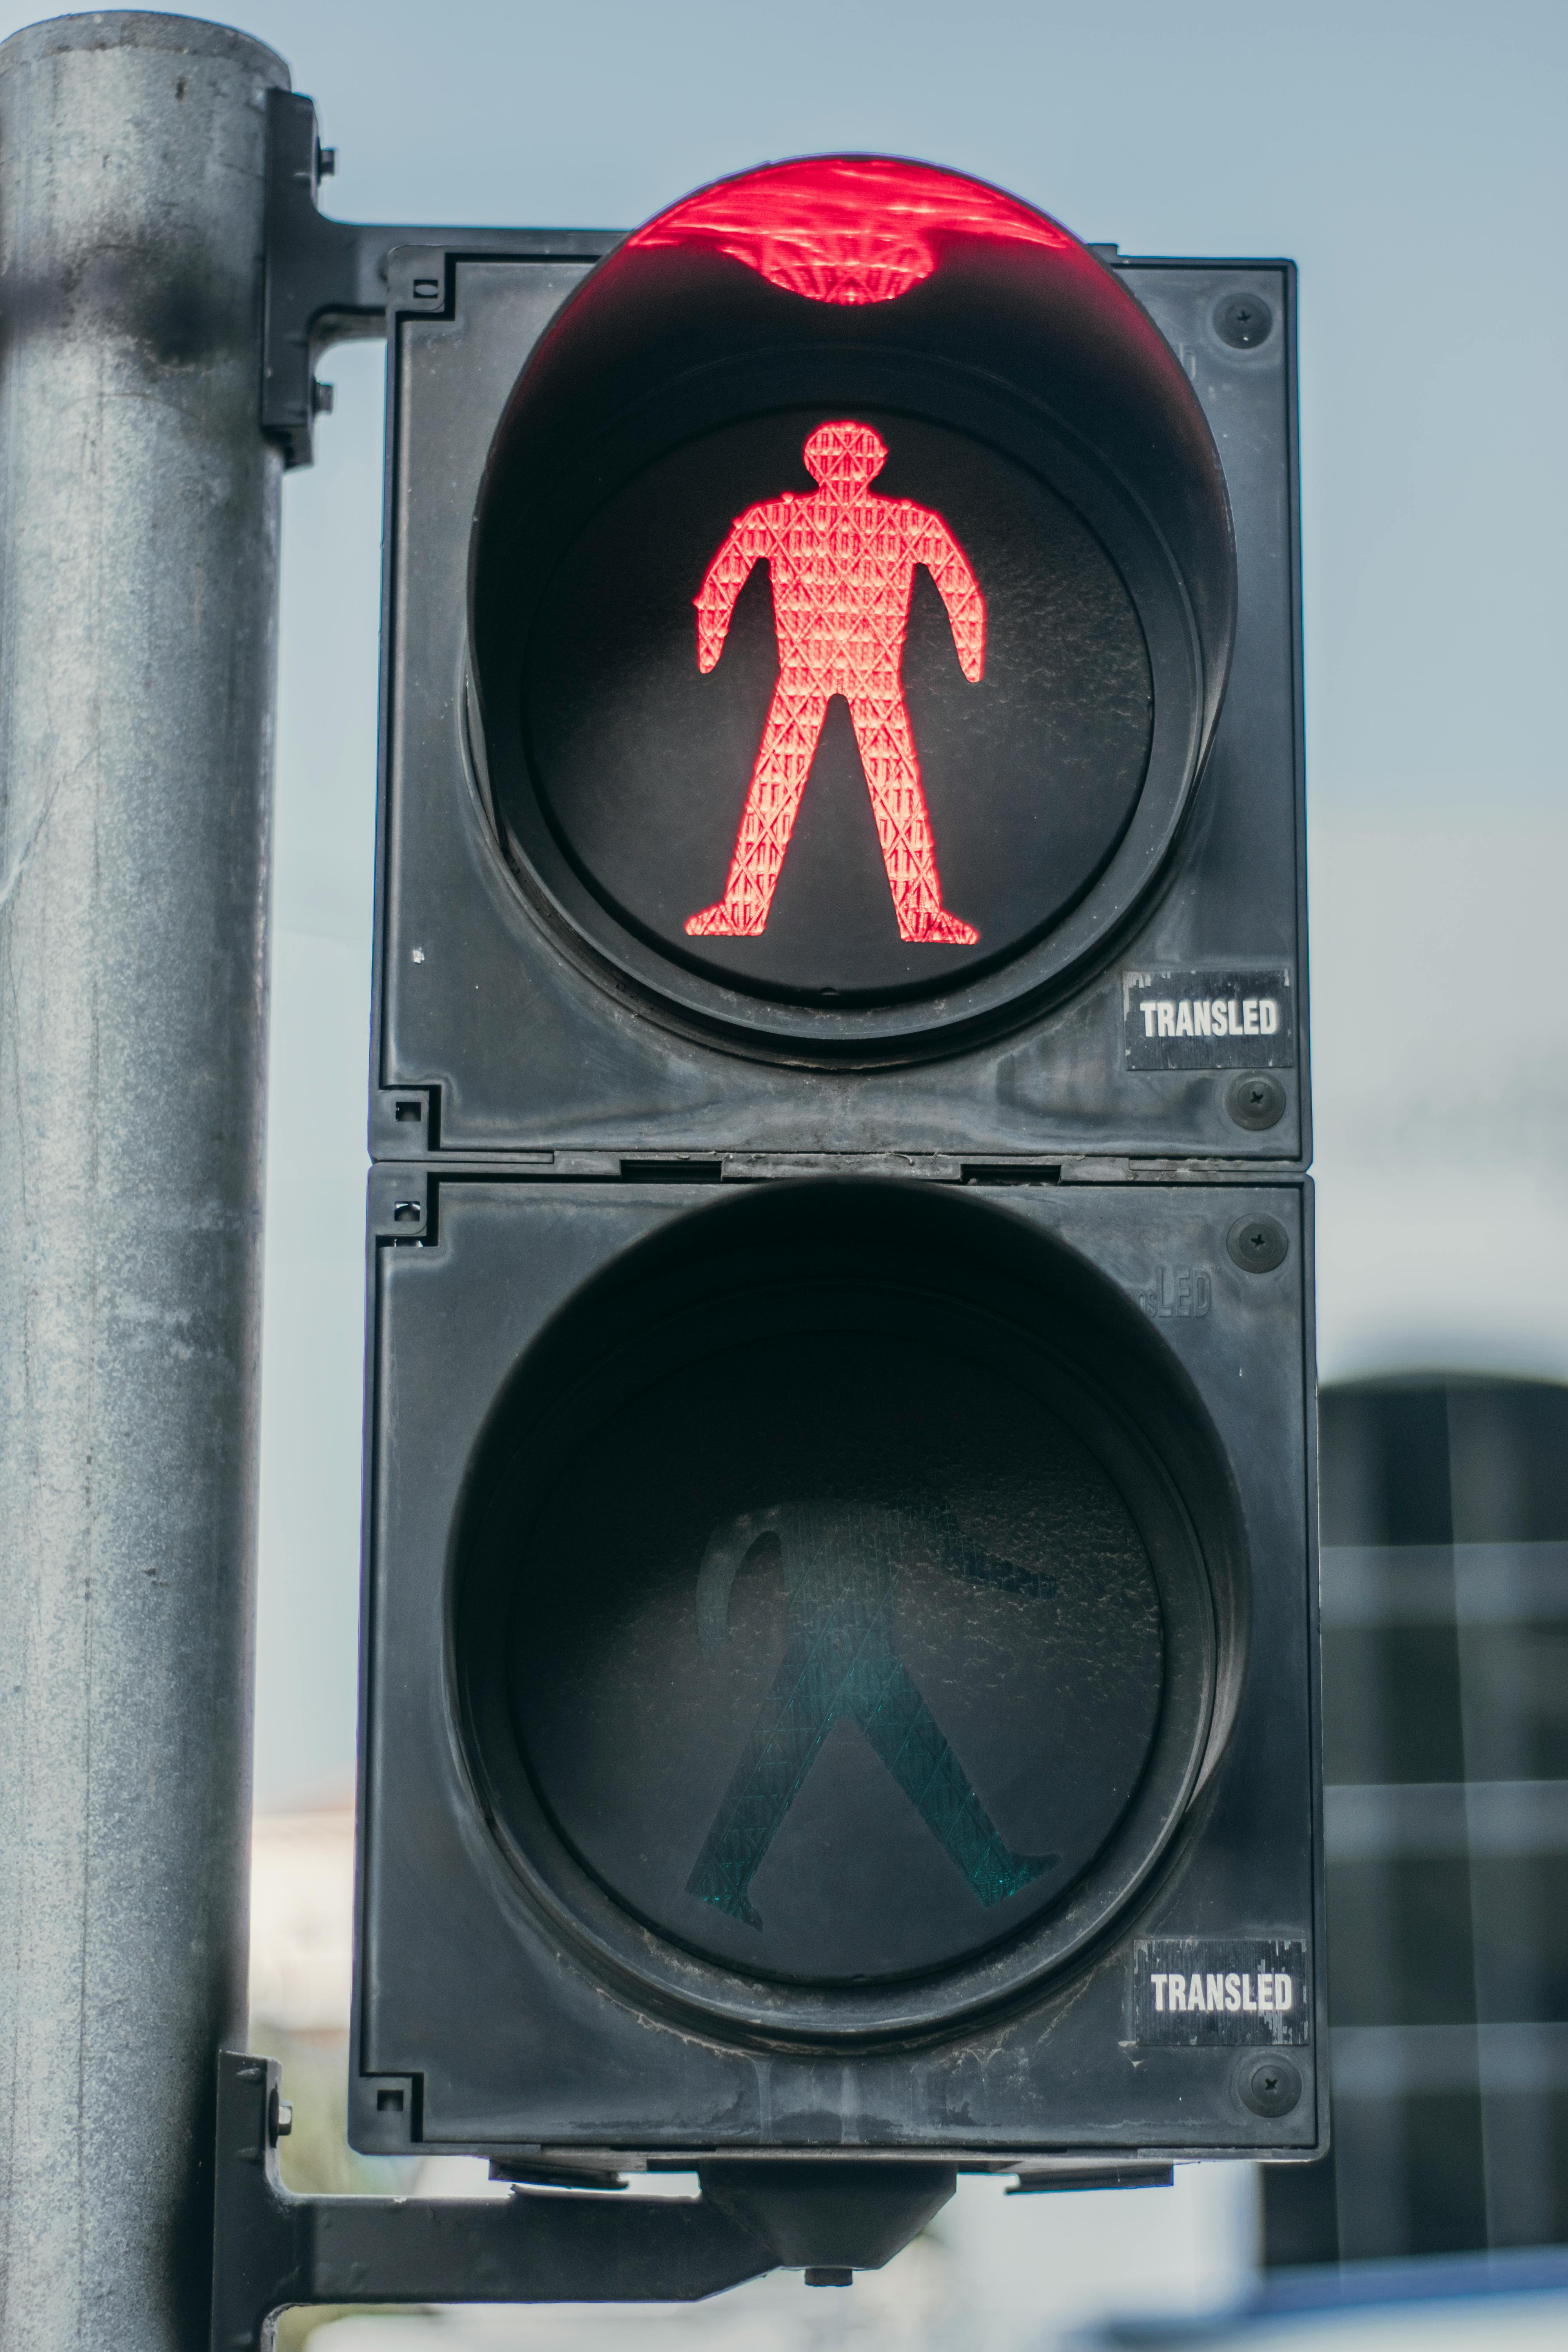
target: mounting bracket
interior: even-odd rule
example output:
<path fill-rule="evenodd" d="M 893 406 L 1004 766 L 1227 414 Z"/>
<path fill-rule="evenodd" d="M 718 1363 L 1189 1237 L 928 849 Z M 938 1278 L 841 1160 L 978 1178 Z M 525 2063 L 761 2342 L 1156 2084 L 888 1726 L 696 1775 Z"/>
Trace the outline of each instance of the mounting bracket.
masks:
<path fill-rule="evenodd" d="M 333 152 L 321 146 L 314 102 L 307 96 L 273 89 L 268 93 L 268 124 L 261 428 L 282 446 L 287 467 L 310 463 L 314 416 L 331 405 L 329 390 L 315 382 L 315 363 L 321 351 L 334 341 L 379 336 L 385 331 L 387 256 L 400 246 L 445 247 L 472 256 L 501 254 L 534 260 L 598 258 L 618 243 L 621 231 L 538 230 L 352 224 L 330 219 L 319 210 L 320 180 L 333 168 Z"/>
<path fill-rule="evenodd" d="M 693 2301 L 780 2267 L 806 2267 L 809 2283 L 847 2284 L 854 2268 L 879 2268 L 908 2242 L 953 2192 L 953 2168 L 922 2161 L 751 2160 L 700 2165 L 700 2199 L 649 2199 L 514 2187 L 507 2197 L 463 2200 L 295 2195 L 279 2180 L 280 2069 L 275 2060 L 221 2051 L 217 2062 L 212 2352 L 272 2352 L 277 2315 L 289 2306 L 317 2305 Z"/>

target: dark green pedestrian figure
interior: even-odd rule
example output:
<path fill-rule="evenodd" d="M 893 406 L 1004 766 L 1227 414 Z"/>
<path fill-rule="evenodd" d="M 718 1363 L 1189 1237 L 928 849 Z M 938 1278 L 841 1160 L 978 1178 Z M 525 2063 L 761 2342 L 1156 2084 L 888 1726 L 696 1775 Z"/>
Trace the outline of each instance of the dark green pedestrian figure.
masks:
<path fill-rule="evenodd" d="M 779 1545 L 787 1596 L 787 1648 L 688 1885 L 688 1892 L 754 1928 L 763 1925 L 748 1896 L 752 1882 L 835 1722 L 845 1717 L 856 1724 L 982 1904 L 994 1906 L 1057 1865 L 1060 1856 L 1017 1854 L 1004 1842 L 894 1647 L 891 1617 L 897 1573 L 912 1548 L 932 1548 L 930 1526 L 900 1512 L 839 1503 L 800 1503 L 740 1515 L 710 1538 L 698 1575 L 698 1628 L 704 1649 L 715 1649 L 726 1639 L 730 1590 L 747 1556 L 769 1536 Z M 941 1536 L 936 1548 L 944 1566 L 1000 1590 L 1048 1592 L 1050 1583 Z"/>

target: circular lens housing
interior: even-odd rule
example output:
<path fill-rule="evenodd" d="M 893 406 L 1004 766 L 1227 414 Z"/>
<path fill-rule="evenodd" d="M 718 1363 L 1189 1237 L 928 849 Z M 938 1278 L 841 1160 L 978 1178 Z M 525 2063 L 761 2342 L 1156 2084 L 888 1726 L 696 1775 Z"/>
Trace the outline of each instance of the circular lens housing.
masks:
<path fill-rule="evenodd" d="M 715 2021 L 809 2037 L 895 2030 L 961 2012 L 1065 1961 L 1141 1884 L 1181 1819 L 1209 1738 L 1226 1628 L 1236 1623 L 1237 1546 L 1216 1454 L 1173 1365 L 1120 1297 L 1062 1251 L 975 1205 L 907 1202 L 887 1187 L 815 1186 L 687 1215 L 627 1272 L 584 1297 L 531 1353 L 493 1417 L 459 1536 L 453 1626 L 458 1683 L 477 1785 L 518 1884 L 614 1976 Z"/>
<path fill-rule="evenodd" d="M 768 1057 L 863 1063 L 949 1050 L 960 1034 L 1015 1024 L 1103 962 L 1157 879 L 1183 824 L 1217 719 L 1235 624 L 1235 557 L 1222 468 L 1202 410 L 1176 356 L 1116 276 L 1052 220 L 977 182 L 881 157 L 773 166 L 691 198 L 626 240 L 566 301 L 523 367 L 495 435 L 475 514 L 468 630 L 486 802 L 521 892 L 568 953 L 671 1021 Z"/>

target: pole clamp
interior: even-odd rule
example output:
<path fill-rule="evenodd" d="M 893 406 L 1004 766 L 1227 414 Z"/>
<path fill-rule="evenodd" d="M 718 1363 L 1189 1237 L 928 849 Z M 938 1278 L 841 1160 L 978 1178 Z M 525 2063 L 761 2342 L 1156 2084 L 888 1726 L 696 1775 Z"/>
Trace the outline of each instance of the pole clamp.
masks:
<path fill-rule="evenodd" d="M 495 255 L 529 260 L 599 258 L 619 241 L 619 231 L 531 230 L 344 223 L 322 215 L 319 202 L 321 180 L 335 167 L 335 151 L 321 146 L 314 101 L 307 96 L 275 89 L 268 91 L 261 430 L 280 446 L 289 468 L 312 462 L 314 418 L 331 406 L 328 390 L 316 384 L 315 367 L 321 352 L 334 341 L 376 338 L 385 333 L 389 256 L 401 247 L 445 247 L 461 257 Z"/>

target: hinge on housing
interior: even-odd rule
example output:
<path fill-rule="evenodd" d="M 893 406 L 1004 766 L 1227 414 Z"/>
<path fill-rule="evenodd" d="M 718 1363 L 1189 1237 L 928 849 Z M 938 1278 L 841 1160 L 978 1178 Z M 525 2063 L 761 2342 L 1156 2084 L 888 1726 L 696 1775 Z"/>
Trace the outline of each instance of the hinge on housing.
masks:
<path fill-rule="evenodd" d="M 426 1168 L 414 1165 L 401 1166 L 395 1163 L 373 1166 L 370 1178 L 369 1229 L 374 1241 L 396 1244 L 421 1243 L 435 1239 L 435 1193 Z"/>
<path fill-rule="evenodd" d="M 374 1160 L 421 1160 L 439 1146 L 440 1090 L 437 1087 L 412 1087 L 374 1089 L 371 1097 L 371 1154 Z"/>

